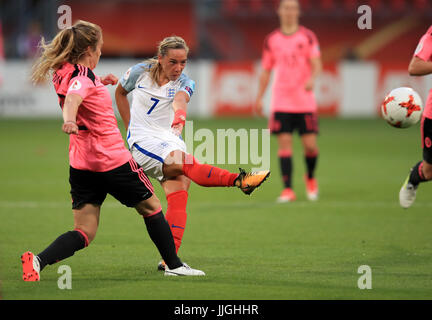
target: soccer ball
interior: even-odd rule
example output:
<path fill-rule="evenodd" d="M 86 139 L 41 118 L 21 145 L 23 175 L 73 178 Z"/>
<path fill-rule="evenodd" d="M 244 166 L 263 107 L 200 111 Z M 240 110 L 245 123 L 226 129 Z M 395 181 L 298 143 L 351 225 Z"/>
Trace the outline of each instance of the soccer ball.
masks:
<path fill-rule="evenodd" d="M 399 128 L 407 128 L 417 123 L 421 117 L 423 109 L 423 104 L 421 98 L 418 93 L 411 88 L 407 87 L 401 87 L 393 90 L 387 95 L 381 107 L 382 116 L 391 126 Z"/>

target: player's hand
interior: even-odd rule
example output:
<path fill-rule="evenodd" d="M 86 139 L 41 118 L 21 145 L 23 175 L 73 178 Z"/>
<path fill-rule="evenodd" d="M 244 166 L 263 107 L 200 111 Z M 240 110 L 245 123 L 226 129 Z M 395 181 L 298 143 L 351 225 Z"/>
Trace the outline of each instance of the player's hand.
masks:
<path fill-rule="evenodd" d="M 178 136 L 180 136 L 185 125 L 186 117 L 186 111 L 181 109 L 178 109 L 175 113 L 172 125 L 171 126 L 173 132 Z"/>
<path fill-rule="evenodd" d="M 305 90 L 308 91 L 312 91 L 314 88 L 314 81 L 313 79 L 309 79 L 306 83 L 305 86 Z"/>
<path fill-rule="evenodd" d="M 264 117 L 263 110 L 263 103 L 261 99 L 258 99 L 255 103 L 254 107 L 254 111 L 253 109 L 255 115 L 260 117 Z"/>
<path fill-rule="evenodd" d="M 103 85 L 108 85 L 108 84 L 112 85 L 116 85 L 118 81 L 118 79 L 115 75 L 111 74 L 109 74 L 101 78 L 101 81 Z"/>
<path fill-rule="evenodd" d="M 184 125 L 180 123 L 178 124 L 176 124 L 172 126 L 172 131 L 175 135 L 179 136 L 183 133 L 182 132 Z"/>
<path fill-rule="evenodd" d="M 77 123 L 73 121 L 68 121 L 64 123 L 63 123 L 62 127 L 62 131 L 66 133 L 67 134 L 78 134 L 79 129 Z"/>

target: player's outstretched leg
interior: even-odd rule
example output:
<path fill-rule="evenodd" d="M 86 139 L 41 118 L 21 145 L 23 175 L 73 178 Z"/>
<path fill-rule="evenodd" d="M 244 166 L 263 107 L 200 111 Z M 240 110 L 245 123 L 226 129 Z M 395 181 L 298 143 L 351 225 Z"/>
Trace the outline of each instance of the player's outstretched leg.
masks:
<path fill-rule="evenodd" d="M 50 265 L 74 255 L 75 252 L 84 248 L 90 243 L 85 233 L 80 230 L 72 230 L 74 231 L 69 231 L 61 235 L 43 251 L 36 256 L 32 252 L 28 251 L 21 255 L 21 261 L 23 270 L 23 274 L 22 276 L 24 281 L 40 281 L 40 273 L 45 266 L 49 264 Z"/>
<path fill-rule="evenodd" d="M 232 173 L 229 171 L 212 165 L 199 163 L 191 154 L 184 154 L 183 163 L 181 167 L 175 164 L 171 164 L 171 168 L 163 168 L 168 172 L 176 172 L 180 168 L 180 174 L 183 174 L 194 182 L 201 186 L 210 187 L 231 187 L 235 186 L 240 188 L 245 194 L 249 195 L 269 177 L 271 171 L 267 170 L 247 173 L 242 169 L 240 167 L 240 174 Z"/>
<path fill-rule="evenodd" d="M 22 276 L 24 281 L 40 281 L 40 273 L 47 265 L 51 265 L 74 255 L 75 252 L 85 248 L 94 239 L 97 229 L 100 211 L 100 206 L 88 204 L 79 209 L 74 209 L 74 221 L 75 229 L 67 232 L 61 235 L 56 239 L 45 249 L 36 256 L 32 252 L 28 251 L 21 255 L 21 261 L 23 269 L 23 273 Z"/>
<path fill-rule="evenodd" d="M 416 194 L 419 183 L 426 181 L 423 172 L 423 162 L 419 162 L 411 169 L 410 173 L 406 179 L 399 193 L 399 199 L 401 207 L 405 208 L 409 208 L 414 202 L 416 198 Z"/>

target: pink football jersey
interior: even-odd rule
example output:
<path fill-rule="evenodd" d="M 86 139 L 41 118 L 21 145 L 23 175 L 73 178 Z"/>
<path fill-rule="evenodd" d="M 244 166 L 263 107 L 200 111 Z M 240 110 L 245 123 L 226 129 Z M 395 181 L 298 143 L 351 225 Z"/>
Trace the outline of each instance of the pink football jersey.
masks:
<path fill-rule="evenodd" d="M 117 123 L 112 106 L 112 101 L 108 90 L 101 82 L 99 77 L 95 76 L 91 69 L 78 64 L 73 65 L 65 62 L 62 67 L 53 74 L 53 81 L 56 92 L 59 98 L 59 102 L 62 109 L 67 94 L 78 94 L 83 100 L 78 109 L 77 116 L 77 124 L 80 129 L 77 135 L 71 133 L 70 138 L 69 152 L 70 164 L 75 169 L 99 172 L 103 172 L 111 170 L 124 164 L 129 161 L 132 157 L 130 153 L 126 148 L 119 129 Z"/>
<path fill-rule="evenodd" d="M 432 25 L 428 30 L 421 38 L 414 54 L 414 56 L 425 61 L 427 61 L 432 62 Z M 429 92 L 424 111 L 423 116 L 432 119 L 432 88 Z"/>
<path fill-rule="evenodd" d="M 305 86 L 311 75 L 311 68 L 310 59 L 320 57 L 320 51 L 318 41 L 314 33 L 301 25 L 296 32 L 290 35 L 283 34 L 279 28 L 268 35 L 265 40 L 262 58 L 262 68 L 266 70 L 270 70 L 274 69 L 275 73 L 274 82 L 272 91 L 271 112 L 303 113 L 316 112 L 317 106 L 313 91 L 309 91 L 305 90 Z"/>

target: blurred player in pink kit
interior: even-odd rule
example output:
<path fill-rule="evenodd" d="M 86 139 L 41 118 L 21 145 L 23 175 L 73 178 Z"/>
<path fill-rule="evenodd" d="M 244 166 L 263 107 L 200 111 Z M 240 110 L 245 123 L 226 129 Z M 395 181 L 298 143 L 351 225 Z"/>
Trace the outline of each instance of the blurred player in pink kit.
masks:
<path fill-rule="evenodd" d="M 316 36 L 311 30 L 299 25 L 300 7 L 298 0 L 281 0 L 277 11 L 280 21 L 280 27 L 268 35 L 265 40 L 262 58 L 262 71 L 260 78 L 255 111 L 262 116 L 263 98 L 271 76 L 271 71 L 275 70 L 274 84 L 272 89 L 271 112 L 269 123 L 269 128 L 273 134 L 277 134 L 278 146 L 278 153 L 283 181 L 285 187 L 279 197 L 277 202 L 288 202 L 296 200 L 296 196 L 292 188 L 292 135 L 295 130 L 299 131 L 303 145 L 307 171 L 305 178 L 307 195 L 309 200 L 318 200 L 318 183 L 314 176 L 319 150 L 317 144 L 318 125 L 317 106 L 313 91 L 315 81 L 322 68 L 319 45 Z"/>
<path fill-rule="evenodd" d="M 423 152 L 423 160 L 417 163 L 411 170 L 400 191 L 399 196 L 400 204 L 404 209 L 409 207 L 415 202 L 417 188 L 421 182 L 432 180 L 432 90 L 430 90 L 421 122 L 421 136 Z M 432 74 L 432 25 L 421 38 L 408 68 L 409 74 L 413 76 L 422 76 Z"/>

